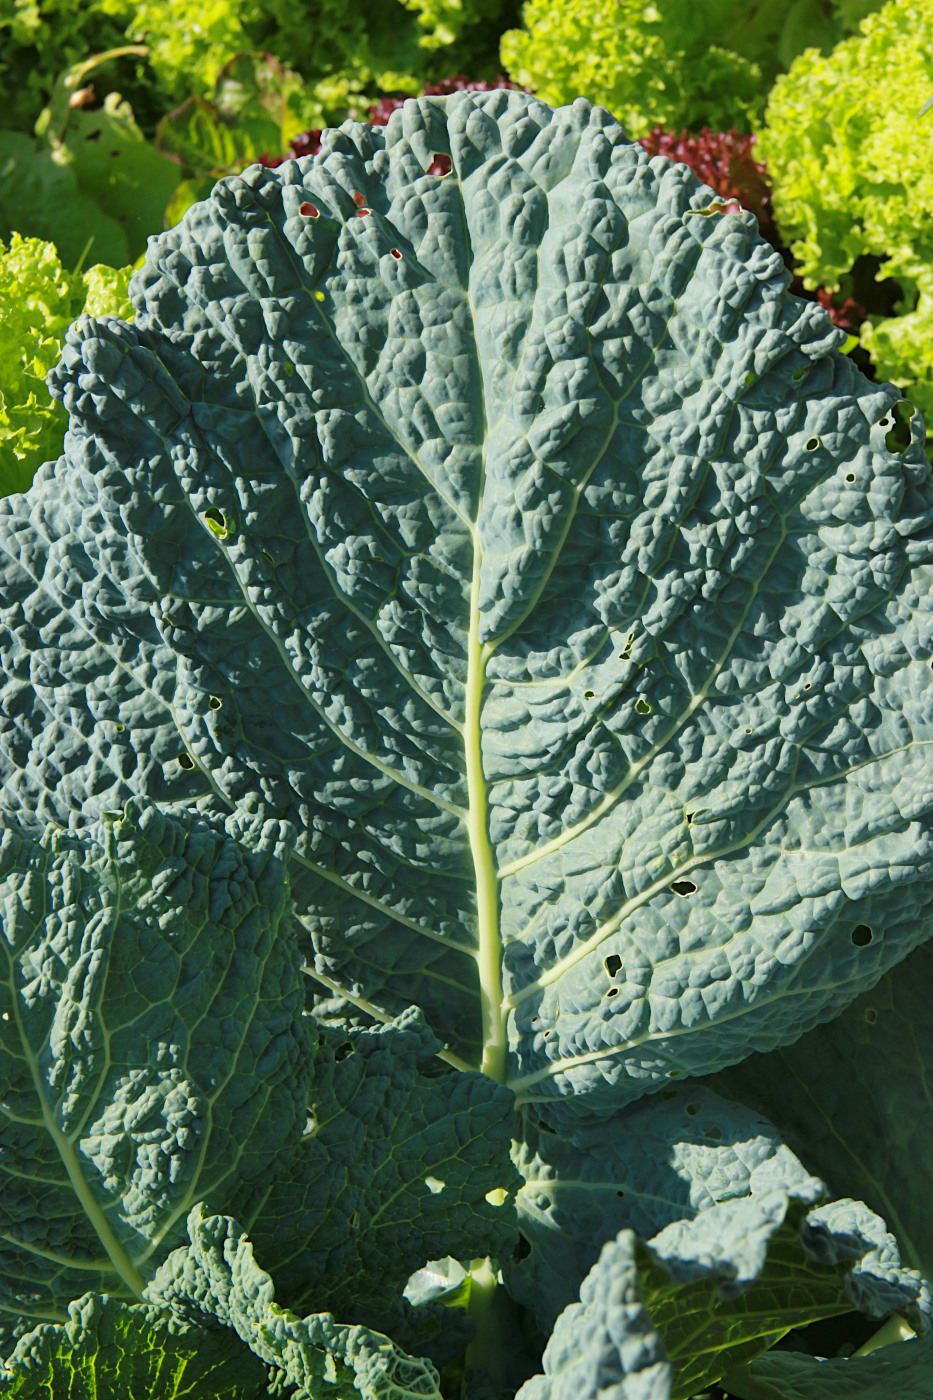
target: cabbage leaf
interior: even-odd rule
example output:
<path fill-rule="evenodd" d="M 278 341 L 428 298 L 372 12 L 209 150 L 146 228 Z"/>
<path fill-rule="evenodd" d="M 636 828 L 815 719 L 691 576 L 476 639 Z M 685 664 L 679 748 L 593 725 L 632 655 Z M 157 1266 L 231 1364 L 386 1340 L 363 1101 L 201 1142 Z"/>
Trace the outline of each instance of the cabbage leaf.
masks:
<path fill-rule="evenodd" d="M 688 170 L 630 144 L 608 114 L 581 101 L 556 113 L 522 94 L 503 92 L 410 101 L 383 130 L 348 124 L 314 157 L 229 178 L 153 245 L 131 288 L 136 324 L 81 318 L 50 381 L 71 415 L 65 455 L 0 512 L 0 576 L 8 698 L 1 721 L 4 812 L 20 820 L 78 824 L 137 795 L 171 809 L 251 810 L 296 826 L 291 887 L 317 982 L 382 1019 L 418 1003 L 458 1064 L 481 1066 L 557 1120 L 606 1113 L 675 1077 L 704 1073 L 794 1038 L 837 1012 L 929 934 L 932 890 L 926 746 L 933 735 L 929 564 L 933 505 L 918 416 L 905 451 L 885 446 L 895 389 L 868 383 L 843 355 L 827 314 L 787 294 L 787 272 L 744 213 L 722 214 Z M 450 177 L 424 174 L 437 150 L 452 155 Z"/>
<path fill-rule="evenodd" d="M 0 817 L 11 849 L 36 862 L 36 892 L 3 920 L 12 963 L 51 936 L 41 895 L 47 850 L 99 871 L 90 905 L 115 886 L 99 833 L 140 813 L 172 845 L 231 840 L 230 869 L 250 871 L 273 831 L 279 883 L 253 914 L 288 993 L 258 998 L 256 1014 L 297 1074 L 281 1086 L 283 1151 L 219 1187 L 208 1170 L 151 1203 L 143 1172 L 139 1195 L 96 1201 L 118 1239 L 142 1231 L 145 1272 L 122 1277 L 129 1300 L 176 1256 L 182 1220 L 205 1224 L 162 1304 L 184 1310 L 183 1282 L 265 1362 L 297 1376 L 332 1304 L 340 1327 L 416 1329 L 403 1272 L 462 1249 L 477 1301 L 501 1264 L 516 1294 L 515 1164 L 530 1188 L 550 1133 L 572 1161 L 575 1135 L 603 1130 L 602 1161 L 632 1198 L 622 1220 L 597 1191 L 565 1253 L 574 1289 L 651 1196 L 637 1228 L 667 1284 L 645 1263 L 638 1286 L 654 1319 L 691 1310 L 701 1328 L 729 1290 L 768 1289 L 766 1338 L 740 1325 L 742 1361 L 783 1329 L 842 1308 L 912 1307 L 925 1328 L 930 1295 L 867 1205 L 828 1193 L 757 1112 L 713 1104 L 733 1185 L 702 1199 L 702 1155 L 661 1091 L 796 1041 L 870 990 L 933 932 L 933 797 L 925 748 L 933 741 L 932 493 L 919 413 L 904 444 L 891 429 L 900 394 L 857 373 L 825 311 L 788 294 L 788 272 L 745 213 L 728 212 L 689 170 L 632 144 L 608 113 L 581 100 L 556 112 L 524 93 L 501 90 L 408 101 L 382 129 L 350 123 L 324 135 L 319 155 L 226 178 L 150 248 L 129 289 L 135 318 L 80 317 L 49 382 L 70 415 L 64 451 L 24 494 L 0 503 Z M 68 1018 L 80 1001 L 72 949 L 49 985 L 24 981 L 13 1001 Z M 21 1221 L 15 1258 L 58 1319 L 79 1290 L 56 1285 L 60 1260 L 30 1255 Z M 555 1329 L 543 1376 L 581 1320 L 574 1292 L 539 1289 Z M 264 1053 L 236 1073 L 246 1141 L 264 1106 Z M 646 1112 L 659 1145 L 649 1160 L 612 1134 L 621 1114 Z M 161 948 L 172 929 L 147 914 L 116 949 Z M 583 1322 L 626 1347 L 627 1282 L 620 1312 Z M 139 884 L 145 909 L 163 892 L 162 850 Z M 781 1168 L 758 1175 L 743 1146 L 756 1139 Z M 467 1371 L 491 1352 L 480 1308 Z M 672 1395 L 689 1372 L 665 1335 Z M 205 1013 L 202 1034 L 230 1050 L 224 1021 Z M 183 862 L 179 879 L 204 895 L 204 872 Z M 248 1049 L 254 1006 L 236 1004 Z"/>

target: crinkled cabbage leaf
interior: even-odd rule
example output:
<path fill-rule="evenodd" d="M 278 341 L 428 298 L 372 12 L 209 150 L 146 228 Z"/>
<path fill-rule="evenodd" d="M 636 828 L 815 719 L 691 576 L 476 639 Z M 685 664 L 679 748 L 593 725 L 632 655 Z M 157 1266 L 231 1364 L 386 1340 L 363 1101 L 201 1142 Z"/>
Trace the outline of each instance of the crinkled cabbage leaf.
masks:
<path fill-rule="evenodd" d="M 0 502 L 0 820 L 37 886 L 3 922 L 17 1007 L 96 1025 L 91 966 L 16 985 L 33 940 L 55 939 L 40 894 L 51 850 L 95 871 L 89 906 L 67 928 L 106 935 L 115 880 L 94 834 L 138 811 L 182 846 L 201 830 L 230 836 L 237 870 L 254 832 L 278 832 L 281 883 L 250 917 L 288 970 L 288 1007 L 274 997 L 261 1010 L 282 1046 L 304 1033 L 319 1076 L 282 1085 L 284 1149 L 232 1208 L 206 1172 L 169 1193 L 150 1220 L 119 1172 L 91 1185 L 74 1142 L 56 1160 L 110 1260 L 142 1219 L 148 1281 L 190 1210 L 205 1226 L 160 1304 L 178 1310 L 188 1287 L 268 1365 L 314 1380 L 353 1361 L 325 1319 L 328 1298 L 370 1337 L 373 1308 L 407 1327 L 402 1274 L 452 1250 L 507 1255 L 514 1238 L 506 1142 L 515 1135 L 528 1195 L 599 1124 L 616 1198 L 589 1198 L 566 1252 L 581 1304 L 542 1286 L 538 1302 L 558 1321 L 537 1385 L 586 1394 L 572 1355 L 582 1325 L 620 1384 L 681 1385 L 685 1370 L 651 1343 L 633 1371 L 643 1307 L 628 1286 L 602 1300 L 581 1279 L 659 1185 L 652 1256 L 669 1283 L 639 1282 L 653 1318 L 708 1319 L 730 1286 L 768 1291 L 771 1336 L 816 1305 L 801 1292 L 798 1217 L 821 1188 L 759 1117 L 711 1100 L 732 1178 L 703 1199 L 701 1145 L 663 1117 L 672 1100 L 642 1097 L 796 1041 L 872 988 L 933 932 L 933 796 L 926 750 L 933 740 L 933 496 L 919 413 L 909 418 L 893 386 L 868 382 L 838 350 L 843 337 L 820 308 L 790 296 L 782 259 L 686 169 L 630 143 L 610 114 L 581 100 L 555 111 L 526 94 L 500 90 L 409 101 L 380 129 L 351 123 L 324 135 L 319 156 L 231 176 L 151 245 L 131 288 L 135 319 L 81 317 L 49 382 L 70 413 L 64 456 L 42 468 L 29 492 Z M 930 1303 L 872 1212 L 846 1199 L 808 1212 L 806 1236 L 834 1289 L 817 1297 L 818 1313 Z M 15 1239 L 27 1304 L 62 1306 L 61 1259 L 40 1254 L 22 1221 Z M 171 939 L 155 908 L 169 878 L 143 870 L 135 942 Z M 659 1147 L 650 1163 L 613 1135 L 619 1113 L 646 1112 Z M 303 1017 L 319 994 L 330 1018 L 352 1007 L 345 1061 L 333 1030 Z M 262 1056 L 239 1081 L 244 1119 L 261 1113 Z M 398 1373 L 427 1396 L 434 1373 L 399 1350 Z M 229 1052 L 228 1026 L 206 1015 L 200 1032 Z M 31 1036 L 12 1025 L 0 1041 L 14 1062 Z M 187 930 L 181 897 L 176 935 L 212 943 L 206 923 Z M 393 1253 L 390 1235 L 422 1220 L 421 1235 Z M 270 928 L 287 882 L 289 925 Z M 46 1080 L 57 1089 L 61 1068 L 50 1040 Z M 249 1046 L 254 1007 L 235 1008 Z M 753 1354 L 742 1323 L 732 1360 Z M 120 1275 L 139 1297 L 144 1273 Z M 178 875 L 201 890 L 202 868 Z"/>
<path fill-rule="evenodd" d="M 84 836 L 50 828 L 39 841 L 9 825 L 0 839 L 0 1343 L 58 1316 L 89 1288 L 133 1303 L 180 1237 L 194 1203 L 235 1212 L 274 1271 L 280 1298 L 290 1305 L 407 1322 L 403 1291 L 410 1273 L 446 1248 L 465 1254 L 510 1250 L 516 1237 L 511 1196 L 519 1180 L 508 1153 L 517 1129 L 510 1091 L 478 1073 L 434 1072 L 437 1043 L 416 1007 L 389 1025 L 339 1036 L 320 1034 L 305 1014 L 300 955 L 292 932 L 286 858 L 292 833 L 284 824 L 243 818 L 181 820 L 134 801 L 121 813 L 108 813 Z"/>
<path fill-rule="evenodd" d="M 76 824 L 137 794 L 168 808 L 250 809 L 297 827 L 291 886 L 320 982 L 385 1017 L 417 1001 L 458 1062 L 482 1066 L 558 1118 L 609 1112 L 672 1077 L 705 1072 L 790 1040 L 838 1011 L 930 932 L 933 864 L 926 748 L 933 734 L 930 591 L 933 501 L 918 415 L 906 450 L 885 445 L 895 389 L 867 382 L 837 348 L 843 337 L 819 308 L 788 295 L 786 269 L 746 213 L 725 213 L 685 167 L 645 155 L 605 111 L 581 100 L 556 112 L 524 94 L 500 91 L 407 102 L 384 129 L 351 124 L 326 136 L 320 155 L 224 180 L 151 248 L 131 290 L 136 321 L 80 319 L 51 382 L 71 414 L 65 455 L 0 513 L 3 809 L 9 817 Z M 451 156 L 449 176 L 426 174 L 436 152 Z"/>

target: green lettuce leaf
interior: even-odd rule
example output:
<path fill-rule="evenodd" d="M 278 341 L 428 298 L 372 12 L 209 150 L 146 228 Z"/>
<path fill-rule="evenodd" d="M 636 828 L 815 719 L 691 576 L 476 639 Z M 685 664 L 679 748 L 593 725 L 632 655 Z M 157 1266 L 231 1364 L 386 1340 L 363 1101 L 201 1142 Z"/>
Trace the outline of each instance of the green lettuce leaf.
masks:
<path fill-rule="evenodd" d="M 315 981 L 383 1021 L 417 1003 L 456 1064 L 484 1067 L 558 1124 L 608 1114 L 671 1078 L 705 1073 L 794 1038 L 837 1012 L 930 934 L 933 862 L 926 747 L 933 739 L 933 628 L 928 580 L 933 502 L 919 416 L 905 452 L 885 446 L 892 387 L 868 383 L 836 348 L 844 338 L 819 308 L 788 295 L 786 270 L 745 213 L 722 215 L 690 171 L 631 145 L 609 114 L 582 101 L 556 112 L 524 94 L 504 91 L 412 100 L 382 129 L 347 123 L 314 158 L 226 179 L 172 231 L 153 240 L 131 288 L 137 323 L 79 321 L 51 380 L 72 416 L 65 457 L 0 514 L 0 658 L 24 711 L 0 717 L 3 813 L 27 821 L 84 822 L 136 793 L 170 809 L 196 805 L 220 814 L 247 807 L 296 827 L 290 884 Z M 45 636 L 54 635 L 47 684 L 22 684 Z M 437 151 L 451 155 L 450 176 L 426 174 Z"/>
<path fill-rule="evenodd" d="M 70 108 L 56 129 L 48 131 L 56 159 L 74 173 L 79 189 L 119 226 L 125 236 L 128 255 L 123 261 L 134 262 L 145 249 L 148 236 L 163 231 L 165 208 L 181 176 L 176 164 L 164 158 L 141 133 L 128 102 L 117 92 L 110 92 L 99 109 Z M 108 260 L 95 250 L 95 260 Z"/>
<path fill-rule="evenodd" d="M 667 1091 L 667 1100 L 647 1100 L 602 1123 L 581 1127 L 565 1138 L 527 1128 L 516 1151 L 525 1183 L 518 1195 L 519 1226 L 526 1244 L 525 1257 L 503 1266 L 509 1292 L 534 1313 L 545 1335 L 573 1299 L 607 1240 L 629 1228 L 639 1241 L 640 1295 L 661 1338 L 672 1369 L 673 1396 L 685 1400 L 768 1347 L 792 1329 L 858 1309 L 877 1319 L 897 1309 L 919 1330 L 928 1329 L 933 1311 L 929 1287 L 918 1273 L 902 1264 L 897 1244 L 880 1219 L 862 1203 L 845 1199 L 822 1204 L 827 1189 L 808 1173 L 767 1121 L 698 1083 Z"/>
<path fill-rule="evenodd" d="M 50 397 L 45 381 L 46 374 L 59 360 L 66 328 L 79 314 L 133 316 L 126 292 L 131 270 L 97 265 L 75 275 L 64 270 L 53 245 L 13 233 L 7 248 L 0 241 L 0 495 L 27 490 L 39 466 L 60 456 L 68 417 L 61 404 Z"/>

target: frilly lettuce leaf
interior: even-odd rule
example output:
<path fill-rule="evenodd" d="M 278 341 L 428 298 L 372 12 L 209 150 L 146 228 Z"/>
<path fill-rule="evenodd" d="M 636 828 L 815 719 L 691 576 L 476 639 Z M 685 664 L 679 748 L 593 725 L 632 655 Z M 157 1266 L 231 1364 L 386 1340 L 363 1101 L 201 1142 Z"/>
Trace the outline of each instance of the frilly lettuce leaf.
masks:
<path fill-rule="evenodd" d="M 783 234 L 793 250 L 794 260 L 808 286 L 838 287 L 842 278 L 873 311 L 860 330 L 861 341 L 871 356 L 879 379 L 892 379 L 928 416 L 933 408 L 933 261 L 929 234 L 933 202 L 928 166 L 930 73 L 925 57 L 933 38 L 933 13 L 913 0 L 888 0 L 858 33 L 824 54 L 809 46 L 772 88 L 756 154 L 767 162 L 774 184 L 774 209 Z M 896 290 L 893 307 L 886 295 L 888 287 Z M 846 121 L 833 120 L 843 110 Z"/>
<path fill-rule="evenodd" d="M 53 245 L 13 232 L 6 247 L 0 241 L 0 495 L 28 489 L 39 466 L 60 456 L 68 417 L 60 404 L 51 398 L 45 381 L 47 373 L 59 361 L 66 328 L 79 314 L 132 316 L 132 307 L 127 297 L 130 268 L 115 269 L 97 263 L 85 272 L 66 272 Z M 0 167 L 4 164 L 0 139 Z"/>

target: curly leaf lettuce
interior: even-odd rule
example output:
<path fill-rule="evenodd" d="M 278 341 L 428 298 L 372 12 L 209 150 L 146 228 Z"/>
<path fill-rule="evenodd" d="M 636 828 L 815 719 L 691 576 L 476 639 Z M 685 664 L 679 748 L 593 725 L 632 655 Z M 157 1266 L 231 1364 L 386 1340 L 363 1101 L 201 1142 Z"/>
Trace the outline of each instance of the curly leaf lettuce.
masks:
<path fill-rule="evenodd" d="M 157 0 L 105 0 L 105 9 L 122 14 L 127 37 L 145 43 L 158 84 L 169 99 L 178 102 L 192 96 L 207 97 L 232 57 L 247 51 L 262 52 L 286 63 L 301 75 L 307 90 L 294 93 L 304 110 L 303 125 L 319 124 L 321 110 L 345 109 L 353 90 L 395 90 L 421 86 L 435 54 L 443 54 L 446 70 L 492 58 L 498 31 L 495 22 L 503 0 L 326 0 L 318 0 L 313 11 L 278 0 Z"/>
<path fill-rule="evenodd" d="M 126 293 L 132 269 L 94 265 L 85 273 L 67 274 L 53 245 L 13 233 L 6 248 L 0 241 L 0 495 L 27 490 L 39 465 L 60 455 L 68 418 L 60 404 L 51 398 L 44 379 L 60 357 L 65 329 L 83 311 L 95 316 L 112 315 L 132 317 L 132 308 Z"/>
<path fill-rule="evenodd" d="M 922 113 L 931 91 L 930 51 L 933 46 L 933 11 L 914 0 L 893 0 L 863 22 L 861 34 L 840 43 L 827 57 L 808 49 L 771 91 L 758 149 L 773 176 L 775 216 L 808 285 L 834 288 L 859 259 L 878 259 L 876 281 L 892 281 L 899 292 L 893 314 L 873 315 L 860 334 L 880 374 L 899 384 L 928 415 L 933 408 L 933 185 L 928 156 L 931 112 Z"/>
<path fill-rule="evenodd" d="M 772 0 L 750 6 L 745 0 L 707 0 L 698 6 L 687 0 L 609 0 L 527 0 L 522 12 L 523 28 L 506 31 L 501 41 L 501 60 L 511 77 L 554 104 L 569 102 L 581 94 L 610 108 L 633 137 L 641 137 L 656 125 L 696 132 L 705 126 L 724 131 L 736 125 L 744 131 L 761 117 L 767 94 L 776 74 L 786 68 L 800 50 L 814 45 L 825 51 L 854 27 L 857 19 L 881 0 L 864 0 L 854 6 L 822 0 Z"/>

